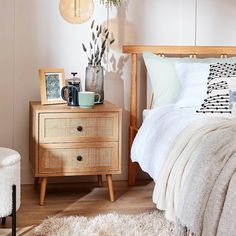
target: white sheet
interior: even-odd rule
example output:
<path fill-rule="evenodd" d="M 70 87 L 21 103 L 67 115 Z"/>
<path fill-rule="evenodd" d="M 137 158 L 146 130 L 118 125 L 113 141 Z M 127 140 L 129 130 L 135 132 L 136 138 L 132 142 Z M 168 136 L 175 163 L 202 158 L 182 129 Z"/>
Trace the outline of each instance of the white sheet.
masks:
<path fill-rule="evenodd" d="M 149 114 L 151 110 L 152 109 L 147 109 L 143 110 L 143 114 L 142 112 L 143 116 L 143 120 L 145 120 Z"/>
<path fill-rule="evenodd" d="M 150 175 L 156 183 L 159 173 L 165 162 L 166 157 L 168 152 L 174 143 L 176 138 L 185 127 L 189 125 L 193 122 L 200 119 L 204 120 L 206 117 L 213 116 L 217 116 L 217 113 L 213 115 L 201 114 L 195 112 L 196 108 L 188 108 L 174 109 L 174 104 L 168 105 L 155 109 L 151 110 L 148 115 L 145 119 L 135 138 L 131 151 L 131 157 L 133 162 L 138 162 L 142 169 Z M 218 116 L 229 116 L 227 113 L 227 115 L 219 114 Z"/>
<path fill-rule="evenodd" d="M 175 139 L 182 130 L 189 124 L 193 121 L 202 117 L 191 109 L 184 109 L 175 110 L 173 105 L 167 105 L 150 111 L 148 116 L 147 116 L 137 134 L 131 149 L 131 155 L 132 161 L 138 162 L 142 169 L 150 175 L 155 181 L 163 165 L 168 151 L 173 143 Z M 186 113 L 182 112 L 186 110 Z"/>

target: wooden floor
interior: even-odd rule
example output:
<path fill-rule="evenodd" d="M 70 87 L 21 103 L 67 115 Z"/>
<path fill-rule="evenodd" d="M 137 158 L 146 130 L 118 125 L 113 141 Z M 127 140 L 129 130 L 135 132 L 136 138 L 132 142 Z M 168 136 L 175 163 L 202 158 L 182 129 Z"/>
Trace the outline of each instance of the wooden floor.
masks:
<path fill-rule="evenodd" d="M 17 213 L 17 221 L 18 235 L 33 235 L 33 228 L 38 225 L 49 216 L 59 216 L 76 215 L 91 216 L 111 212 L 116 212 L 128 214 L 129 213 L 139 213 L 154 210 L 155 206 L 152 202 L 153 183 L 142 182 L 140 186 L 128 187 L 127 182 L 125 181 L 114 182 L 115 197 L 116 201 L 112 204 L 109 200 L 108 192 L 106 182 L 102 188 L 98 188 L 95 183 L 63 184 L 49 184 L 47 189 L 45 205 L 43 206 L 39 206 L 38 201 L 39 192 L 34 190 L 33 185 L 28 185 L 22 186 L 22 200 L 20 209 Z M 0 236 L 10 235 L 11 218 L 7 218 L 7 223 L 4 227 L 0 226 Z"/>

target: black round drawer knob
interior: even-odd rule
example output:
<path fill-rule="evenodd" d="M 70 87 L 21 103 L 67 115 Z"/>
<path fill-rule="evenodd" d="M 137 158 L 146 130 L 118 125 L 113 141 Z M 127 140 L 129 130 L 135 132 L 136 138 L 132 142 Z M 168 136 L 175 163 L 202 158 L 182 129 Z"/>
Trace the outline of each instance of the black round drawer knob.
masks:
<path fill-rule="evenodd" d="M 78 126 L 77 129 L 80 133 L 83 129 L 83 127 L 82 126 Z"/>
<path fill-rule="evenodd" d="M 83 157 L 82 159 L 82 156 L 77 156 L 77 160 L 80 161 L 82 161 Z"/>

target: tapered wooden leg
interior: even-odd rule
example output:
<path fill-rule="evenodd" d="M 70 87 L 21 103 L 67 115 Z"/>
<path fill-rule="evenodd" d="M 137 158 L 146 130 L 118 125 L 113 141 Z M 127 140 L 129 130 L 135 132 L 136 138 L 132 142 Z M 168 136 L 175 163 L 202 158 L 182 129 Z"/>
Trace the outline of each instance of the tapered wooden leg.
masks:
<path fill-rule="evenodd" d="M 98 181 L 98 187 L 102 187 L 102 175 L 97 175 Z"/>
<path fill-rule="evenodd" d="M 40 199 L 39 203 L 41 206 L 44 205 L 45 193 L 46 193 L 47 179 L 46 177 L 42 177 L 41 180 L 41 184 L 40 195 Z"/>
<path fill-rule="evenodd" d="M 34 189 L 37 190 L 39 179 L 39 177 L 35 177 L 34 180 Z"/>
<path fill-rule="evenodd" d="M 110 197 L 110 201 L 113 202 L 114 202 L 114 193 L 113 188 L 112 175 L 106 175 L 107 180 L 108 184 L 109 193 Z"/>

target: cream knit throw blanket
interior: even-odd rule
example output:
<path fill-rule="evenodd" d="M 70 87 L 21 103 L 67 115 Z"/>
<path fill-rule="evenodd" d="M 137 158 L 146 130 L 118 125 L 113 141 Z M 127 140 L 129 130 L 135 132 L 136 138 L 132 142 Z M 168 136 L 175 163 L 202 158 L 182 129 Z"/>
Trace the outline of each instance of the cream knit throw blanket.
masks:
<path fill-rule="evenodd" d="M 176 227 L 175 234 L 179 236 L 195 236 L 202 235 L 206 236 L 221 235 L 236 235 L 236 175 L 236 119 L 216 119 L 212 118 L 209 122 L 203 123 L 196 122 L 184 130 L 179 137 L 169 154 L 165 165 L 163 171 L 160 175 L 156 190 L 156 197 L 155 201 L 159 209 L 166 210 L 167 219 L 173 220 L 176 216 Z"/>
<path fill-rule="evenodd" d="M 176 217 L 177 219 L 176 235 L 191 235 L 213 236 L 217 235 L 228 236 L 236 235 L 236 120 L 234 119 L 221 124 L 209 125 L 213 129 L 203 139 L 195 155 L 195 160 L 185 181 L 178 204 Z"/>

